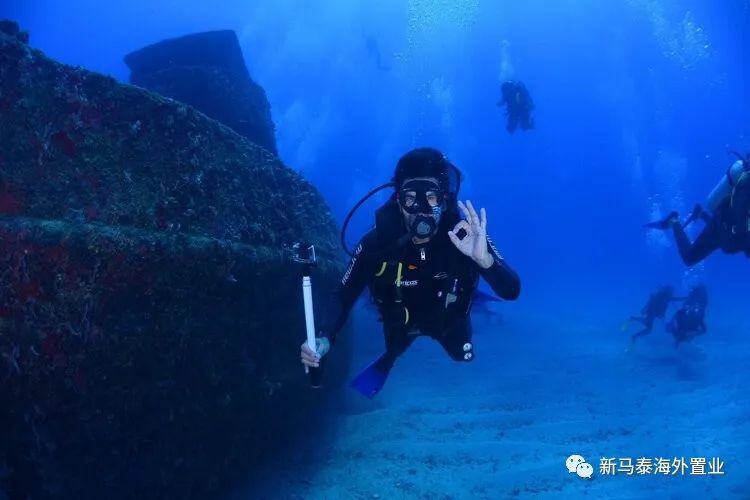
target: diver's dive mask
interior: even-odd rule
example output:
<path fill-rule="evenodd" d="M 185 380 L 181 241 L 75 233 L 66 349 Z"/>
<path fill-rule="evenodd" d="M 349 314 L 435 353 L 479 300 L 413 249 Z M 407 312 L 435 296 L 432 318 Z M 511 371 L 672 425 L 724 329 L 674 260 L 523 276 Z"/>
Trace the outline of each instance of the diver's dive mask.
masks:
<path fill-rule="evenodd" d="M 442 206 L 445 198 L 444 193 L 436 183 L 426 180 L 413 180 L 405 183 L 398 193 L 398 198 L 400 205 L 407 213 L 414 214 L 433 214 L 434 209 Z"/>
<path fill-rule="evenodd" d="M 412 235 L 419 238 L 425 238 L 431 236 L 436 231 L 444 207 L 445 195 L 438 185 L 433 182 L 425 180 L 415 180 L 405 183 L 398 193 L 399 205 L 408 213 L 415 216 L 410 228 Z"/>

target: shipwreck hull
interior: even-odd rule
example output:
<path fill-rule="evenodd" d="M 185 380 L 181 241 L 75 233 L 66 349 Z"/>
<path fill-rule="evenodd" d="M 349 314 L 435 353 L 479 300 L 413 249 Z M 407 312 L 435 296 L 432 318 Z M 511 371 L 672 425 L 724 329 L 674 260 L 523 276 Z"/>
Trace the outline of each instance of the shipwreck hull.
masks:
<path fill-rule="evenodd" d="M 315 243 L 319 262 L 313 274 L 317 304 L 337 285 L 342 266 L 336 250 L 336 226 L 316 189 L 271 154 L 189 106 L 84 70 L 57 64 L 33 49 L 5 23 L 0 34 L 0 401 L 0 489 L 11 496 L 97 498 L 169 497 L 200 498 L 216 497 L 247 476 L 254 464 L 298 435 L 323 398 L 344 380 L 349 362 L 345 343 L 332 354 L 323 391 L 312 391 L 299 363 L 299 346 L 305 337 L 300 270 L 286 247 L 299 240 Z"/>

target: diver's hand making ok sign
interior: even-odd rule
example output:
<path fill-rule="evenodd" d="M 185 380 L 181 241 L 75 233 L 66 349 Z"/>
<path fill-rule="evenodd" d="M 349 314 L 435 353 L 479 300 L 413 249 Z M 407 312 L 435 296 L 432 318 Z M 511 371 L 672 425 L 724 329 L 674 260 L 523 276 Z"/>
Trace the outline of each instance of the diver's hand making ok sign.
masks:
<path fill-rule="evenodd" d="M 471 202 L 468 200 L 465 204 L 458 200 L 458 205 L 466 219 L 457 223 L 453 230 L 449 231 L 448 235 L 450 239 L 459 251 L 473 260 L 481 267 L 486 269 L 492 266 L 494 259 L 487 249 L 486 223 L 487 224 L 486 212 L 484 208 L 480 209 L 481 217 L 480 219 Z M 462 228 L 466 233 L 463 239 L 459 239 L 456 233 Z"/>

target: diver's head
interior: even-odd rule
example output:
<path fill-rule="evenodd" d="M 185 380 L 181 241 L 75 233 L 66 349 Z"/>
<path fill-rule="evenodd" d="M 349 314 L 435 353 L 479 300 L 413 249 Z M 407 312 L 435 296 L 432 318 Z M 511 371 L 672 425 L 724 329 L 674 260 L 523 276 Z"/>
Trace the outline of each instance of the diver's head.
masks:
<path fill-rule="evenodd" d="M 396 190 L 397 203 L 404 219 L 405 225 L 409 229 L 414 241 L 420 243 L 428 241 L 437 231 L 441 218 L 447 207 L 447 199 L 450 191 L 449 172 L 451 165 L 439 151 L 431 148 L 419 148 L 406 153 L 398 162 L 392 181 Z"/>
<path fill-rule="evenodd" d="M 423 242 L 428 240 L 436 233 L 445 205 L 444 195 L 435 177 L 418 177 L 416 178 L 407 178 L 397 193 L 397 201 L 406 225 L 416 242 Z"/>

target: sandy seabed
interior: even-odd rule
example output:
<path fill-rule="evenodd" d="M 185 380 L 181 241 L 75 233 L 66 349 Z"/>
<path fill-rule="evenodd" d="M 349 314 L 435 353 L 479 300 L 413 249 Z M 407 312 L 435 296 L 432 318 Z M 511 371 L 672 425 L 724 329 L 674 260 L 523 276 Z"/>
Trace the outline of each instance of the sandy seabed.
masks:
<path fill-rule="evenodd" d="M 430 339 L 421 339 L 399 360 L 383 391 L 371 401 L 348 389 L 328 421 L 314 423 L 335 429 L 325 441 L 298 447 L 293 454 L 268 461 L 238 498 L 373 499 L 617 498 L 732 499 L 750 498 L 750 340 L 732 341 L 725 332 L 713 331 L 694 343 L 675 350 L 659 324 L 653 335 L 626 352 L 629 336 L 613 324 L 562 325 L 537 319 L 526 321 L 516 320 L 500 326 L 477 325 L 475 337 L 476 360 L 470 364 L 453 363 Z M 579 454 L 594 466 L 594 476 L 587 480 L 567 471 L 565 460 L 571 454 Z M 377 343 L 368 342 L 359 350 L 358 367 L 380 354 Z M 652 471 L 634 469 L 639 458 L 651 458 Z M 669 473 L 656 472 L 658 458 L 670 460 Z M 602 459 L 613 459 L 614 473 L 602 474 Z M 720 460 L 723 474 L 710 474 L 712 458 Z M 706 459 L 705 474 L 690 459 Z M 627 459 L 632 459 L 633 471 L 628 475 Z M 683 458 L 687 467 L 674 466 Z"/>

